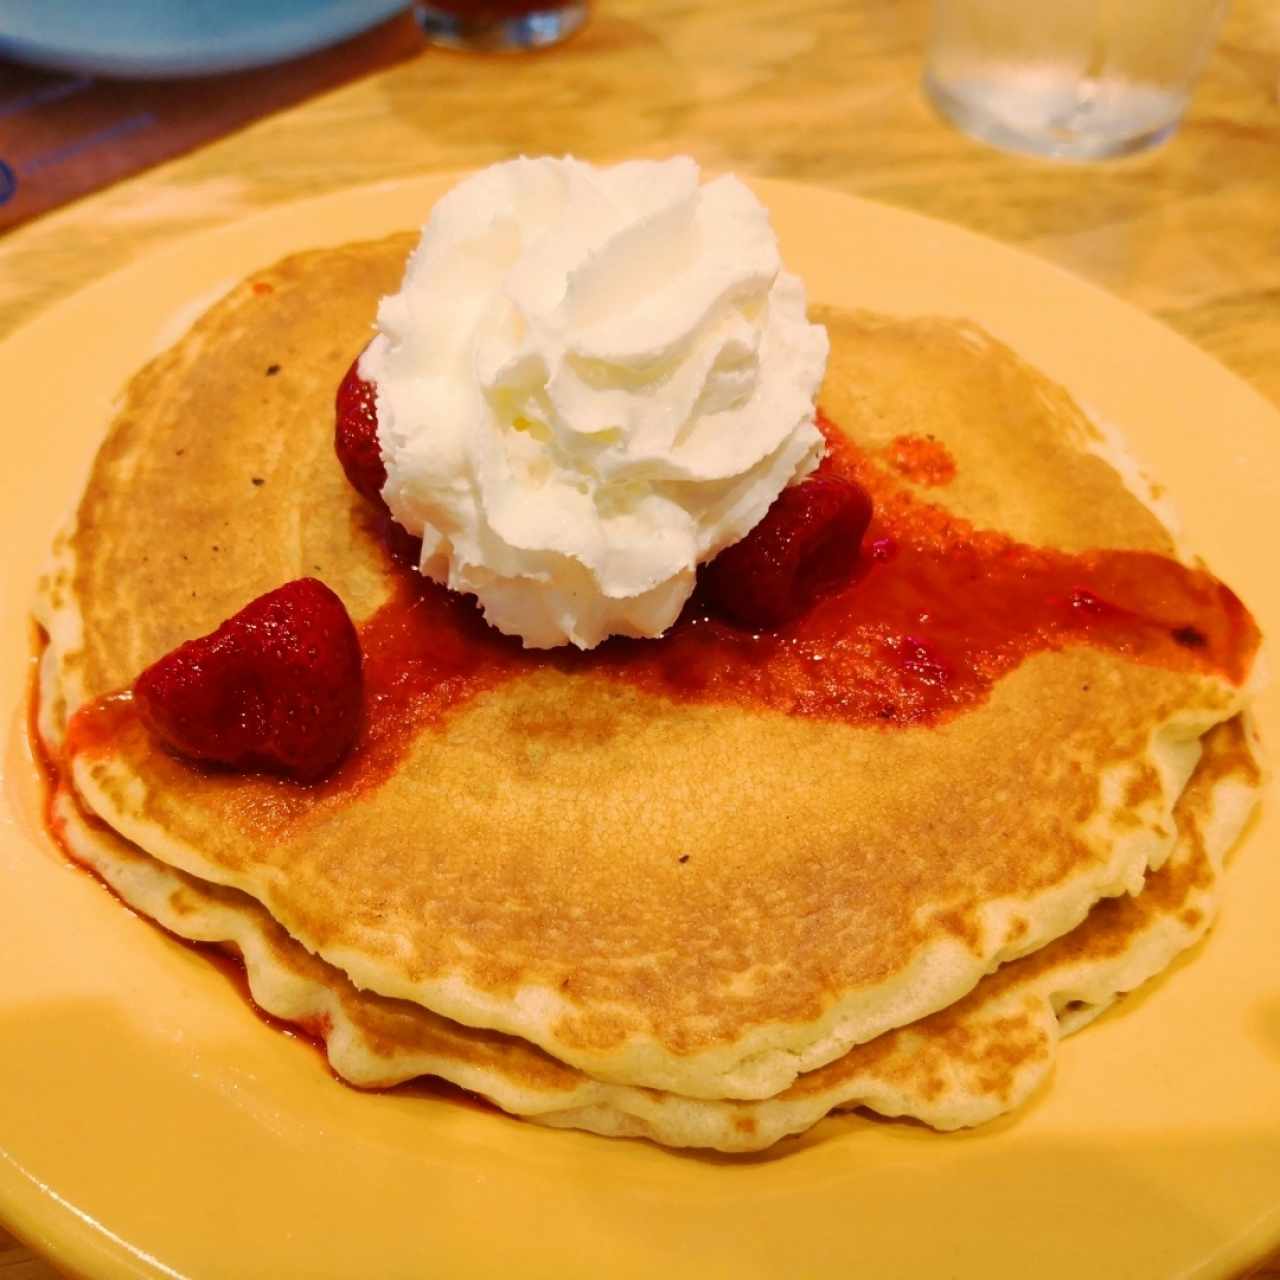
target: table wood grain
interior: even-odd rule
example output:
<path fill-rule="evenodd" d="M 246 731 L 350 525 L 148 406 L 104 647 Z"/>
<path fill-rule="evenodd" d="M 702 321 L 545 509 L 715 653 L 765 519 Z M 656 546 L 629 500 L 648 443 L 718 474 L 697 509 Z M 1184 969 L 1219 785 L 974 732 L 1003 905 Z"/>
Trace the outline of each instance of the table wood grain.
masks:
<path fill-rule="evenodd" d="M 1018 246 L 1091 280 L 1181 331 L 1280 405 L 1280 8 L 1270 0 L 1236 0 L 1184 125 L 1167 145 L 1139 156 L 1096 165 L 1059 164 L 1005 155 L 957 134 L 935 116 L 917 89 L 928 17 L 926 0 L 599 0 L 587 30 L 560 49 L 509 60 L 427 50 L 414 60 L 283 112 L 205 148 L 35 221 L 0 240 L 0 336 L 93 280 L 191 233 L 303 196 L 427 171 L 483 165 L 522 153 L 571 153 L 596 161 L 687 152 L 709 167 L 806 181 L 940 217 Z M 0 1230 L 0 1280 L 50 1280 L 56 1273 Z M 1280 1254 L 1252 1275 L 1280 1280 Z"/>

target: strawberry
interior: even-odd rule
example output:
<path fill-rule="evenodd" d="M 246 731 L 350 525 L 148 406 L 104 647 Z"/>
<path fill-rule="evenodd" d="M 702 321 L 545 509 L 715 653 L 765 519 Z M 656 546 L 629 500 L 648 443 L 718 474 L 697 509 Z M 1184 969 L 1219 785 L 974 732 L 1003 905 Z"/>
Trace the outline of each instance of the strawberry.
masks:
<path fill-rule="evenodd" d="M 387 477 L 377 437 L 376 385 L 359 377 L 357 356 L 337 390 L 335 409 L 335 451 L 351 485 L 378 508 L 380 534 L 395 561 L 416 569 L 420 559 L 421 539 L 409 533 L 394 520 L 381 493 Z"/>
<path fill-rule="evenodd" d="M 362 654 L 354 626 L 339 596 L 315 578 L 300 578 L 259 597 L 208 635 L 186 642 L 141 672 L 132 690 L 142 720 L 163 743 L 184 756 L 243 769 L 265 769 L 310 782 L 333 769 L 352 745 L 359 727 L 362 699 Z"/>
<path fill-rule="evenodd" d="M 356 490 L 369 500 L 382 505 L 381 490 L 387 479 L 377 437 L 376 389 L 374 384 L 359 377 L 357 356 L 338 387 L 335 404 L 335 451 L 349 481 Z"/>
<path fill-rule="evenodd" d="M 716 610 L 738 624 L 755 630 L 776 627 L 808 610 L 822 592 L 849 576 L 856 564 L 872 510 L 870 498 L 858 483 L 825 475 L 814 475 L 783 490 L 760 522 L 745 537 L 722 552 L 702 570 L 704 596 Z"/>

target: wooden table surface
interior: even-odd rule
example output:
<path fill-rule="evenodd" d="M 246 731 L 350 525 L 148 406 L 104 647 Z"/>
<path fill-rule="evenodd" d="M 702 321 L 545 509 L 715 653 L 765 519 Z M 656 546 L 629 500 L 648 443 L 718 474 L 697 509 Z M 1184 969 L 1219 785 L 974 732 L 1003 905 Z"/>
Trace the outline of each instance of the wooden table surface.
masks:
<path fill-rule="evenodd" d="M 0 241 L 0 336 L 73 291 L 184 234 L 302 196 L 425 171 L 481 165 L 524 153 L 570 153 L 596 161 L 687 152 L 709 167 L 802 180 L 937 216 L 1023 247 L 1099 284 L 1192 338 L 1280 405 L 1280 7 L 1271 0 L 1236 0 L 1185 123 L 1169 144 L 1141 156 L 1095 165 L 1058 164 L 1008 156 L 971 141 L 939 121 L 922 98 L 917 85 L 928 18 L 924 0 L 600 0 L 589 27 L 564 48 L 517 58 L 483 58 L 436 51 L 272 117 L 215 144 L 28 224 Z M 0 1229 L 0 1280 L 50 1280 L 54 1273 Z M 1255 1275 L 1280 1277 L 1280 1256 Z"/>

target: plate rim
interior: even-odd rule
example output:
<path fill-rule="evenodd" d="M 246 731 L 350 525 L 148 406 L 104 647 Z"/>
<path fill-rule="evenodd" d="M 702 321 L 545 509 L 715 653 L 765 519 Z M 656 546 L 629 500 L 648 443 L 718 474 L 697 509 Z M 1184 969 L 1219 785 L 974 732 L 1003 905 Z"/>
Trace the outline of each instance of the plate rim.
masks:
<path fill-rule="evenodd" d="M 1157 318 L 1024 249 L 918 213 L 815 186 L 783 180 L 745 178 L 769 203 L 792 200 L 856 204 L 871 223 L 881 218 L 906 225 L 916 237 L 946 239 L 986 257 L 995 249 L 1012 270 L 1028 271 L 1078 299 L 1081 308 L 1124 312 L 1126 326 L 1138 322 L 1155 348 L 1187 362 L 1201 378 L 1232 383 L 1231 396 L 1260 420 L 1272 419 L 1272 428 L 1280 432 L 1280 411 L 1255 387 Z M 281 204 L 224 223 L 191 230 L 151 254 L 139 258 L 53 303 L 0 340 L 0 363 L 26 347 L 37 349 L 55 337 L 67 318 L 163 271 L 167 263 L 182 263 L 211 239 L 230 245 L 245 244 L 246 257 L 264 229 L 312 225 L 316 210 L 359 209 L 390 191 L 430 193 L 433 200 L 467 170 L 449 170 L 348 188 Z M 10 1231 L 63 1266 L 106 1276 L 173 1276 L 181 1274 L 116 1237 L 27 1173 L 0 1142 L 0 1214 Z M 1280 1242 L 1280 1203 L 1272 1221 L 1258 1224 L 1257 1240 L 1235 1242 L 1248 1253 L 1234 1250 L 1230 1265 L 1243 1265 Z M 21 587 L 5 569 L 3 580 L 6 595 Z M 303 234 L 299 250 L 330 240 L 311 241 Z M 278 256 L 271 252 L 254 265 L 262 265 Z M 3 808 L 13 808 L 7 793 Z M 11 749 L 6 774 L 13 764 Z"/>

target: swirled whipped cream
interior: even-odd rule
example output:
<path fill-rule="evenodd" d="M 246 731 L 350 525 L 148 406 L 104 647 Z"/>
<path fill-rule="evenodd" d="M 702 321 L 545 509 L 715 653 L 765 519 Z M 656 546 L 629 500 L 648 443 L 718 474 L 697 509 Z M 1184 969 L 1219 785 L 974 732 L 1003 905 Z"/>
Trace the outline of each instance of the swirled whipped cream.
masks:
<path fill-rule="evenodd" d="M 739 180 L 727 175 L 702 185 L 693 160 L 637 161 L 601 169 L 569 158 L 504 162 L 464 180 L 436 205 L 408 264 L 401 290 L 380 302 L 376 335 L 360 361 L 360 376 L 375 383 L 379 442 L 388 477 L 382 493 L 396 521 L 422 539 L 421 572 L 449 588 L 476 596 L 489 623 L 532 647 L 595 646 L 612 634 L 655 638 L 673 623 L 694 586 L 696 567 L 748 533 L 784 487 L 812 471 L 825 448 L 813 408 L 829 349 L 825 329 L 807 322 L 803 283 L 784 271 L 765 207 Z"/>

